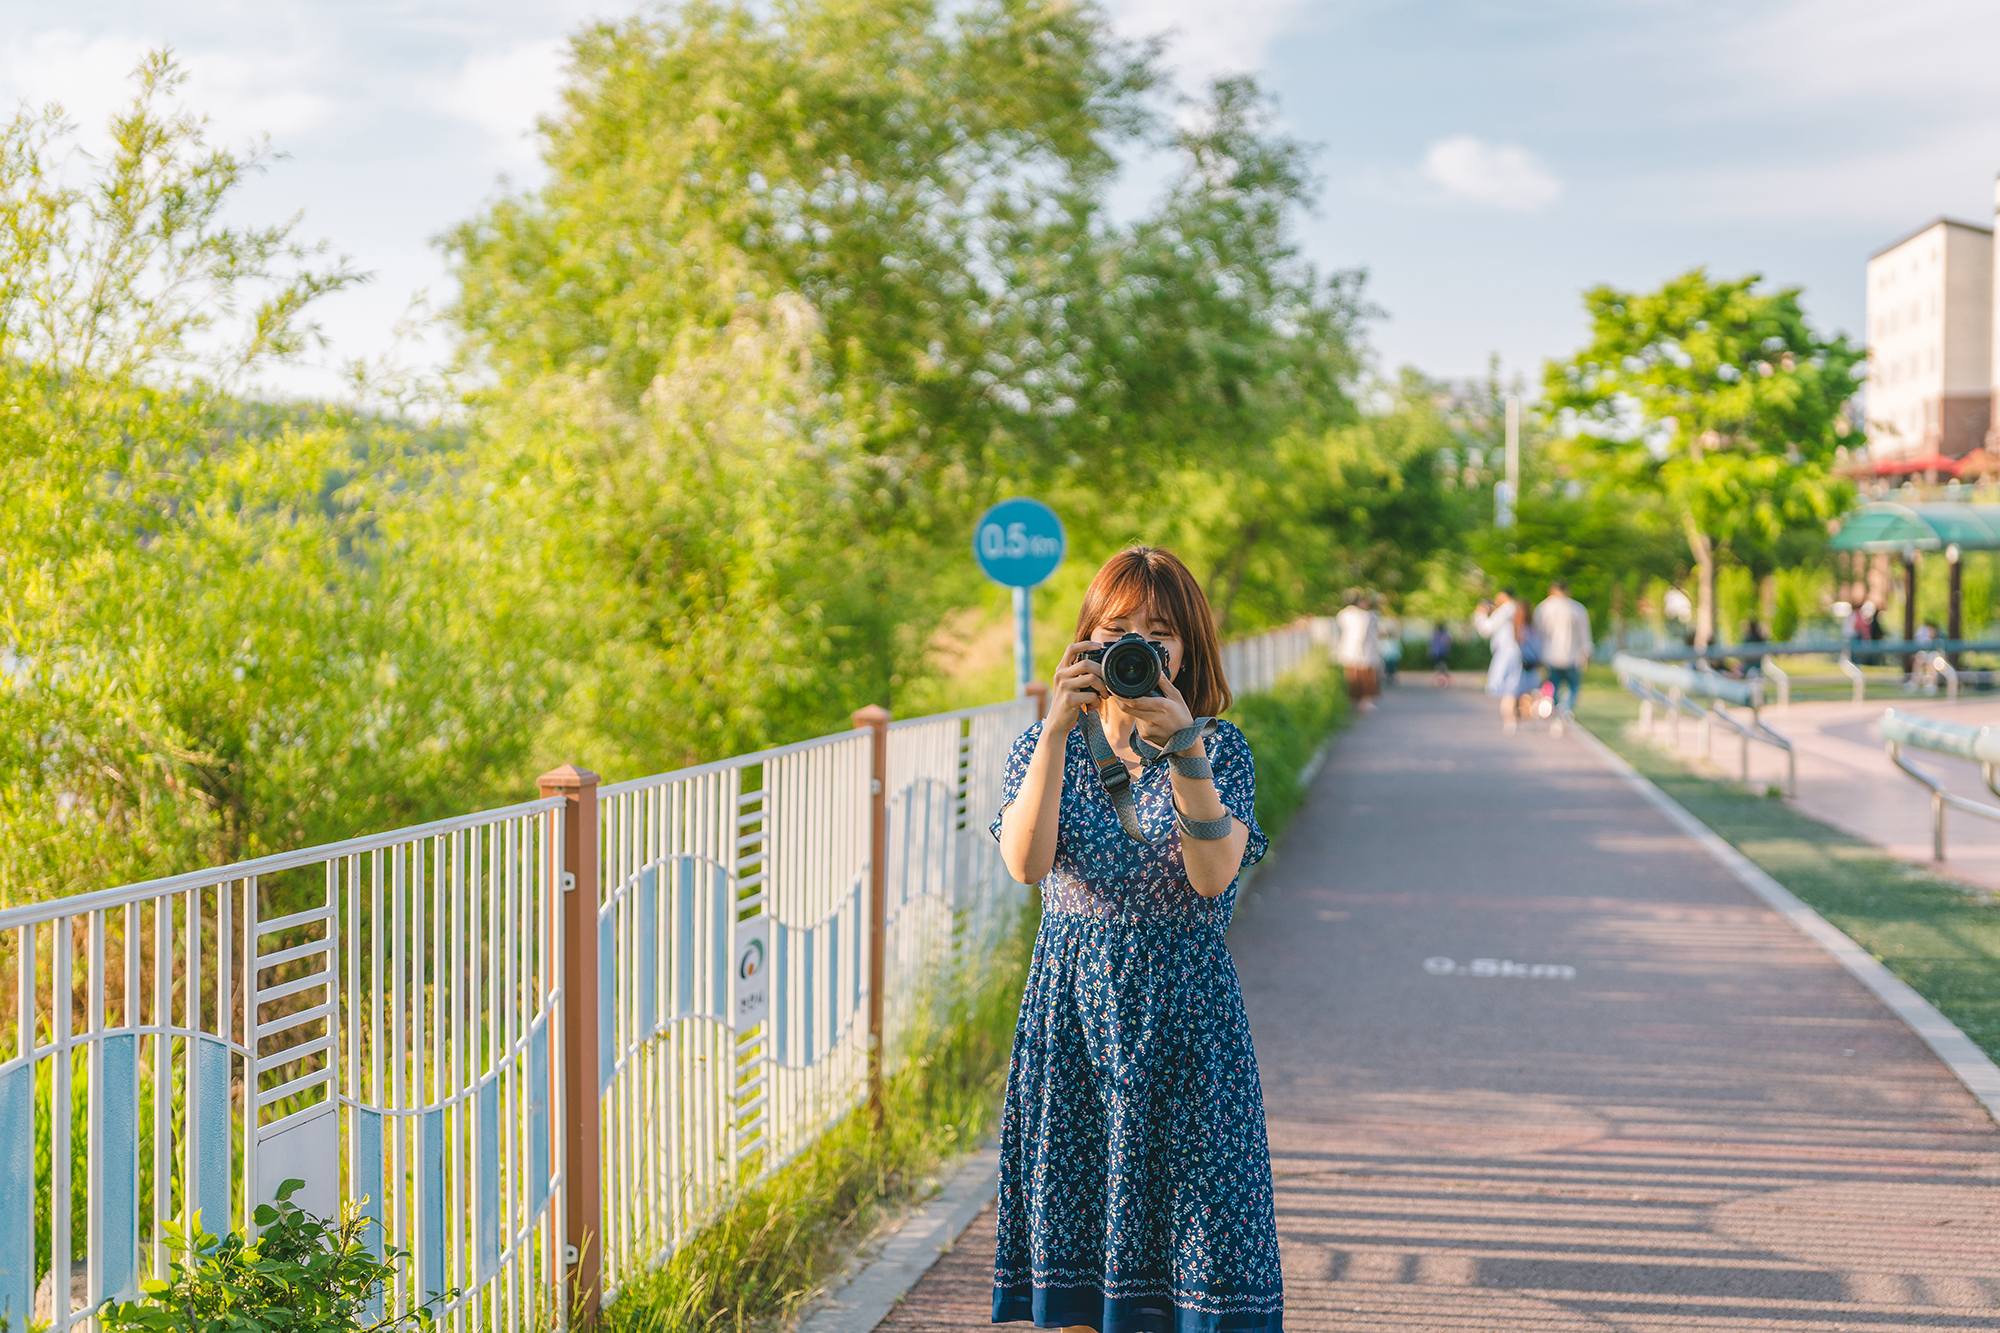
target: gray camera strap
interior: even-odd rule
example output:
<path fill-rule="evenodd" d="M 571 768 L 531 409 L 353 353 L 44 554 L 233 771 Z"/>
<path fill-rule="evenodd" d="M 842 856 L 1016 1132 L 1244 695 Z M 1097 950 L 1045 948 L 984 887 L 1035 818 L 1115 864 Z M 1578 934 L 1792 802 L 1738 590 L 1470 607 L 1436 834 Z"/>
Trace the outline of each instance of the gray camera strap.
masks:
<path fill-rule="evenodd" d="M 1130 772 L 1111 746 L 1095 710 L 1084 712 L 1081 720 L 1087 747 L 1101 783 L 1126 834 L 1134 840 L 1151 845 L 1139 822 Z M 1179 775 L 1192 779 L 1213 778 L 1212 766 L 1205 757 L 1180 755 L 1176 753 L 1215 733 L 1215 719 L 1203 716 L 1173 735 L 1163 746 L 1155 748 L 1143 739 L 1135 725 L 1129 741 L 1147 768 L 1165 762 Z M 1175 813 L 1183 834 L 1202 840 L 1216 840 L 1227 836 L 1232 817 L 1226 813 L 1219 820 L 1189 820 L 1175 803 Z"/>

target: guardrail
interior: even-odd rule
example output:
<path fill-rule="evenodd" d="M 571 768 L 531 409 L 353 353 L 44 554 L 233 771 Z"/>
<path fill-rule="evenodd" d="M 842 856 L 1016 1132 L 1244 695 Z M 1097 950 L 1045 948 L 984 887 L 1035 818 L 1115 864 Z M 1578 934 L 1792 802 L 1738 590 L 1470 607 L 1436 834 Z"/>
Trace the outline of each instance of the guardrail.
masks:
<path fill-rule="evenodd" d="M 1717 645 L 1705 649 L 1667 648 L 1628 651 L 1619 655 L 1665 663 L 1705 663 L 1726 660 L 1759 661 L 1761 673 L 1779 683 L 1779 707 L 1788 708 L 1793 683 L 1846 682 L 1852 686 L 1852 701 L 1864 702 L 1868 677 L 1853 659 L 1856 653 L 1869 657 L 1904 658 L 1909 669 L 1900 675 L 1906 686 L 1924 685 L 1928 693 L 1937 690 L 1933 678 L 1942 679 L 1947 698 L 1957 699 L 1961 682 L 1961 668 L 1955 658 L 1973 652 L 2000 654 L 2000 639 L 1952 640 L 1851 640 L 1841 639 Z M 1774 659 L 1780 656 L 1834 656 L 1838 677 L 1795 677 L 1781 670 Z M 1993 672 L 1980 675 L 1983 683 L 1993 684 Z"/>
<path fill-rule="evenodd" d="M 1686 715 L 1699 721 L 1704 755 L 1712 757 L 1711 723 L 1720 722 L 1738 736 L 1740 780 L 1747 786 L 1750 780 L 1750 746 L 1753 741 L 1782 751 L 1787 759 L 1787 792 L 1796 796 L 1796 754 L 1790 740 L 1761 721 L 1765 682 L 1756 678 L 1732 678 L 1706 670 L 1667 664 L 1620 652 L 1611 663 L 1622 685 L 1640 701 L 1640 726 L 1649 736 L 1653 731 L 1655 706 L 1665 709 L 1672 726 L 1672 741 L 1678 748 L 1680 719 Z M 1748 724 L 1729 713 L 1724 705 L 1747 708 L 1751 716 Z"/>
<path fill-rule="evenodd" d="M 371 1246 L 402 1251 L 385 1312 L 406 1315 L 430 1297 L 451 1333 L 561 1329 L 687 1241 L 744 1184 L 776 1169 L 874 1094 L 909 1042 L 963 986 L 977 985 L 1026 901 L 985 829 L 999 809 L 1004 753 L 1040 707 L 1035 697 L 901 722 L 864 708 L 853 731 L 611 786 L 572 766 L 542 776 L 541 800 L 335 844 L 0 912 L 0 992 L 15 996 L 14 1022 L 0 1025 L 0 1311 L 11 1326 L 94 1327 L 96 1307 L 165 1269 L 164 1218 L 240 1230 L 288 1177 L 306 1182 L 298 1202 L 322 1215 L 364 1198 Z M 1233 690 L 1258 693 L 1313 654 L 1324 627 L 1305 621 L 1224 649 Z"/>
<path fill-rule="evenodd" d="M 1945 811 L 1948 807 L 2000 821 L 2000 808 L 1948 793 L 1936 779 L 1911 764 L 1902 754 L 1906 746 L 1977 762 L 1987 789 L 2000 797 L 2000 786 L 1996 786 L 1996 764 L 2000 764 L 2000 735 L 1989 728 L 1916 715 L 1905 715 L 1888 708 L 1878 723 L 1890 758 L 1896 766 L 1930 791 L 1933 829 L 1933 860 L 1945 860 Z"/>

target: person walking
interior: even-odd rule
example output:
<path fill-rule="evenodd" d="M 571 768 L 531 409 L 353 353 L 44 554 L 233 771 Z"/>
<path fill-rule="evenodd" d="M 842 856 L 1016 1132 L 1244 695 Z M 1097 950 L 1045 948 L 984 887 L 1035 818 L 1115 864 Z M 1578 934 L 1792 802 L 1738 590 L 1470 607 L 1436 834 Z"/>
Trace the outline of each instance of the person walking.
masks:
<path fill-rule="evenodd" d="M 1356 592 L 1349 595 L 1347 604 L 1335 617 L 1337 634 L 1336 659 L 1343 668 L 1348 696 L 1361 713 L 1373 710 L 1373 698 L 1379 692 L 1380 650 L 1378 640 L 1380 625 L 1368 595 Z"/>
<path fill-rule="evenodd" d="M 1534 610 L 1533 621 L 1540 638 L 1540 659 L 1553 688 L 1551 732 L 1560 735 L 1566 721 L 1572 718 L 1582 670 L 1588 663 L 1592 646 L 1588 609 L 1569 595 L 1567 580 L 1552 580 L 1547 597 Z"/>
<path fill-rule="evenodd" d="M 1449 628 L 1440 620 L 1434 627 L 1429 643 L 1429 652 L 1435 685 L 1440 688 L 1449 688 L 1452 682 L 1450 666 L 1450 657 L 1453 644 Z"/>
<path fill-rule="evenodd" d="M 1043 910 L 1014 1036 L 1002 1115 L 992 1320 L 1095 1333 L 1282 1333 L 1283 1292 L 1261 1084 L 1237 975 L 1225 939 L 1241 870 L 1262 859 L 1268 843 L 1255 818 L 1255 761 L 1241 730 L 1214 717 L 1231 706 L 1208 600 L 1183 563 L 1161 548 L 1135 547 L 1110 559 L 1091 581 L 1050 692 L 1047 716 L 1015 740 L 1005 767 L 1002 810 L 990 828 L 1015 881 L 1042 884 Z M 1130 631 L 1157 643 L 1167 659 L 1155 695 L 1134 699 L 1111 694 L 1100 664 L 1083 655 Z"/>
<path fill-rule="evenodd" d="M 1516 630 L 1519 606 L 1512 588 L 1503 588 L 1499 601 L 1482 601 L 1473 619 L 1474 629 L 1489 642 L 1491 657 L 1485 688 L 1487 695 L 1500 698 L 1504 733 L 1513 734 L 1517 723 L 1517 701 L 1522 675 L 1522 662 Z"/>

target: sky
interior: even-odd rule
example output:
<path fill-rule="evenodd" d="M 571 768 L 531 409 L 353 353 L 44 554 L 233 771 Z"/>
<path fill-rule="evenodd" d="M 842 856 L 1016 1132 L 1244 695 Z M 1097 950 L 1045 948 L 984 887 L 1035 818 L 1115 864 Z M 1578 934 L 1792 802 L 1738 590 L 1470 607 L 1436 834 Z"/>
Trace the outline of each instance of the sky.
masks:
<path fill-rule="evenodd" d="M 1219 73 L 1256 72 L 1278 99 L 1285 129 L 1314 148 L 1322 192 L 1298 230 L 1302 252 L 1323 269 L 1366 269 L 1368 296 L 1383 313 L 1367 330 L 1376 365 L 1456 378 L 1485 374 L 1491 357 L 1533 386 L 1546 359 L 1572 352 L 1585 338 L 1580 293 L 1595 283 L 1647 287 L 1694 266 L 1803 287 L 1808 311 L 1823 330 L 1861 335 L 1866 256 L 1942 213 L 1991 226 L 2000 137 L 2000 4 L 1969 0 L 1513 0 L 1108 0 L 1116 25 L 1130 36 L 1172 32 L 1168 60 L 1181 87 L 1196 91 Z M 0 36 L 0 106 L 59 100 L 78 121 L 97 126 L 127 96 L 127 74 L 149 48 L 170 44 L 191 74 L 186 99 L 231 143 L 266 134 L 281 157 L 243 192 L 236 216 L 262 222 L 302 213 L 301 235 L 326 238 L 373 279 L 321 307 L 330 348 L 270 382 L 280 392 L 326 391 L 341 361 L 388 354 L 413 362 L 440 354 L 437 342 L 397 341 L 414 299 L 448 303 L 451 284 L 435 239 L 505 189 L 531 187 L 542 178 L 531 126 L 557 103 L 567 35 L 588 21 L 635 11 L 633 0 L 8 0 Z M 1157 177 L 1157 165 L 1136 160 L 1122 195 L 1138 201 Z"/>

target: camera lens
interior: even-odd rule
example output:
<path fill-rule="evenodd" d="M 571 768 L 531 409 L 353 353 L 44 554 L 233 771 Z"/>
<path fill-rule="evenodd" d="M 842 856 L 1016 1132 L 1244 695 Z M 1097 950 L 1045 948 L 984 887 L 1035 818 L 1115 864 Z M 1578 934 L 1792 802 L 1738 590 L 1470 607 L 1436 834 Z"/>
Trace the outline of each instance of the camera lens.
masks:
<path fill-rule="evenodd" d="M 1141 698 L 1155 691 L 1160 676 L 1159 661 L 1150 645 L 1134 636 L 1114 642 L 1105 651 L 1101 662 L 1107 684 L 1114 693 L 1127 698 Z"/>

